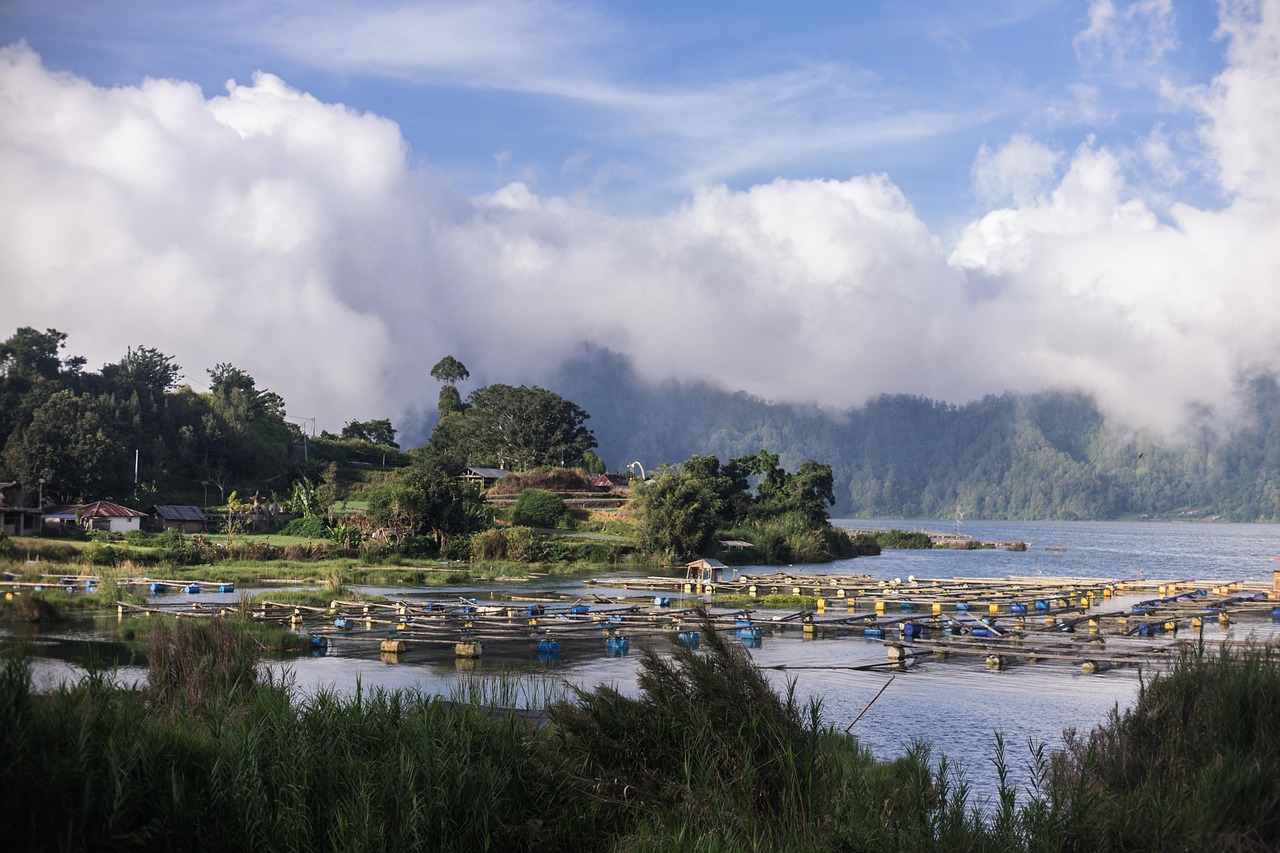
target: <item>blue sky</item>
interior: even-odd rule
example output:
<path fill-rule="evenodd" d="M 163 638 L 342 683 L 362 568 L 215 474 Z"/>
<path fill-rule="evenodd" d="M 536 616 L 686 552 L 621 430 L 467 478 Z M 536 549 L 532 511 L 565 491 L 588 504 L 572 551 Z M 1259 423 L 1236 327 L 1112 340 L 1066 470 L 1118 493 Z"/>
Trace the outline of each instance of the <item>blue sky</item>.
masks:
<path fill-rule="evenodd" d="M 328 418 L 410 417 L 435 399 L 411 367 L 452 351 L 485 380 L 535 381 L 586 339 L 626 352 L 647 377 L 709 380 L 769 398 L 841 407 L 900 390 L 962 402 L 985 393 L 1061 386 L 1094 393 L 1108 412 L 1138 426 L 1171 430 L 1199 405 L 1228 413 L 1238 378 L 1277 366 L 1271 324 L 1241 334 L 1234 312 L 1280 317 L 1272 298 L 1278 201 L 1280 0 L 1119 0 L 877 3 L 365 2 L 125 2 L 121 0 L 10 0 L 0 7 L 0 102 L 9 129 L 0 131 L 0 225 L 18 249 L 0 268 L 20 325 L 58 326 L 93 363 L 143 342 L 177 354 L 193 381 L 217 361 L 234 361 L 283 394 L 297 413 Z M 121 289 L 107 325 L 84 297 L 107 282 Z M 480 345 L 467 326 L 482 325 L 499 345 Z M 355 344 L 344 352 L 316 343 L 341 337 Z"/>
<path fill-rule="evenodd" d="M 660 208 L 702 183 L 743 187 L 780 177 L 841 179 L 870 172 L 888 172 L 930 224 L 943 229 L 975 212 L 969 170 L 978 151 L 1024 131 L 1071 149 L 1091 135 L 1106 144 L 1133 145 L 1159 125 L 1173 136 L 1194 123 L 1164 102 L 1159 89 L 1207 83 L 1223 66 L 1223 44 L 1212 37 L 1218 24 L 1208 3 L 1123 5 L 1097 37 L 1089 39 L 1090 6 L 1079 2 L 772 3 L 363 3 L 305 2 L 202 3 L 29 0 L 10 4 L 0 23 L 0 41 L 26 40 L 52 69 L 71 71 L 101 86 L 135 85 L 148 76 L 194 81 L 209 97 L 263 69 L 322 100 L 389 117 L 401 127 L 415 158 L 467 193 L 486 192 L 517 179 L 543 194 L 586 193 L 606 207 Z"/>

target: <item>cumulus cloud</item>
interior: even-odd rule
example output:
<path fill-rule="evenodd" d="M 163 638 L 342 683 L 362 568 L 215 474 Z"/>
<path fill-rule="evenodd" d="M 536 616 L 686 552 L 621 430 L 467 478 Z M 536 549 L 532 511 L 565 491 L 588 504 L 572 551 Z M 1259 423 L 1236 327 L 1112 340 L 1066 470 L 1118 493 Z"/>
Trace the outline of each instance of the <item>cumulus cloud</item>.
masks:
<path fill-rule="evenodd" d="M 1065 386 L 1093 392 L 1108 412 L 1134 425 L 1173 429 L 1195 404 L 1227 411 L 1239 375 L 1279 364 L 1280 297 L 1269 284 L 1280 267 L 1280 166 L 1276 147 L 1280 118 L 1275 88 L 1280 0 L 1270 0 L 1251 17 L 1249 5 L 1226 9 L 1230 67 L 1209 86 L 1189 94 L 1228 203 L 1213 211 L 1180 203 L 1156 210 L 1129 185 L 1125 157 L 1092 140 L 1066 152 L 1024 135 L 981 152 L 973 170 L 975 193 L 991 205 L 948 247 L 923 224 L 904 194 L 886 174 L 831 180 L 780 180 L 736 190 L 708 182 L 674 209 L 649 215 L 614 215 L 580 199 L 542 196 L 518 181 L 482 197 L 466 198 L 410 160 L 395 123 L 315 99 L 267 73 L 210 98 L 188 82 L 157 80 L 108 90 L 48 69 L 25 44 L 0 49 L 0 231 L 4 313 L 12 325 L 57 326 L 93 365 L 119 358 L 128 344 L 153 345 L 176 356 L 193 380 L 218 361 L 231 361 L 286 397 L 290 410 L 336 430 L 346 418 L 401 417 L 435 404 L 429 366 L 450 352 L 486 381 L 538 381 L 586 339 L 624 351 L 648 377 L 706 378 L 771 399 L 850 407 L 880 392 L 911 392 L 959 402 L 987 393 Z M 1155 131 L 1144 152 L 1153 163 L 1169 157 Z"/>

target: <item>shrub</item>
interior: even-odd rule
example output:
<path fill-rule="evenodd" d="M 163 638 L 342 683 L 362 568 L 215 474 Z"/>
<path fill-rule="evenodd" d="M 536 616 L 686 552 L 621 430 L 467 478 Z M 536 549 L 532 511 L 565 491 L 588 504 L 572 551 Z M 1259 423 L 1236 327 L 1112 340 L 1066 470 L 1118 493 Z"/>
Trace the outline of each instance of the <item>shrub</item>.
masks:
<path fill-rule="evenodd" d="M 111 545 L 95 541 L 88 543 L 83 552 L 83 559 L 92 565 L 99 566 L 117 566 L 123 561 L 131 558 L 131 552 L 127 547 Z"/>
<path fill-rule="evenodd" d="M 439 552 L 434 540 L 426 536 L 409 536 L 402 540 L 395 548 L 395 552 L 401 556 L 412 558 L 434 558 Z"/>
<path fill-rule="evenodd" d="M 531 488 L 560 491 L 579 491 L 591 488 L 589 479 L 584 471 L 577 469 L 555 468 L 544 468 L 531 471 L 508 475 L 497 482 L 490 490 L 495 494 L 516 494 Z"/>
<path fill-rule="evenodd" d="M 474 534 L 470 539 L 470 552 L 475 559 L 484 560 L 497 560 L 504 559 L 507 555 L 507 540 L 503 530 L 497 529 L 490 529 Z"/>
<path fill-rule="evenodd" d="M 513 527 L 504 531 L 504 537 L 506 541 L 506 552 L 509 559 L 516 562 L 527 563 L 538 562 L 541 558 L 541 551 L 537 534 L 529 527 Z"/>
<path fill-rule="evenodd" d="M 471 559 L 473 555 L 471 538 L 459 536 L 449 540 L 441 551 L 440 556 L 445 559 L 452 561 L 466 561 Z"/>
<path fill-rule="evenodd" d="M 1274 733 L 1280 729 L 1280 651 L 1274 647 L 1224 644 L 1216 651 L 1184 647 L 1174 668 L 1143 683 L 1135 707 L 1122 713 L 1113 709 L 1109 722 L 1083 739 L 1068 731 L 1066 752 L 1054 755 L 1048 774 L 1050 796 L 1058 826 L 1070 827 L 1065 849 L 1114 850 L 1155 849 L 1275 850 L 1280 848 L 1280 744 Z"/>
<path fill-rule="evenodd" d="M 515 525 L 531 527 L 550 528 L 556 527 L 566 515 L 566 507 L 563 501 L 558 495 L 542 489 L 530 488 L 521 492 L 512 513 L 512 521 Z"/>
<path fill-rule="evenodd" d="M 309 537 L 313 539 L 329 539 L 330 531 L 328 526 L 323 519 L 317 516 L 306 516 L 293 519 L 283 526 L 279 532 L 282 535 Z"/>

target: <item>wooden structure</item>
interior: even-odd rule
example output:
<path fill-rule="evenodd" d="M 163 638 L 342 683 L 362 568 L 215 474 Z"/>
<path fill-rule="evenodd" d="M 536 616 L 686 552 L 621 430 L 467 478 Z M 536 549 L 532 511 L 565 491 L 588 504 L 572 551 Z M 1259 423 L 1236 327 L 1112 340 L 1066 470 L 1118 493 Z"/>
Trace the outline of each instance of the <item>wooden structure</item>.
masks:
<path fill-rule="evenodd" d="M 901 592 L 863 576 L 828 576 L 818 580 L 847 591 L 862 588 L 867 598 L 844 597 L 838 612 L 830 612 L 837 600 L 819 599 L 815 609 L 786 610 L 707 606 L 708 623 L 697 610 L 663 597 L 622 598 L 593 595 L 591 602 L 565 595 L 540 600 L 480 601 L 457 596 L 397 601 L 330 601 L 328 608 L 257 600 L 248 615 L 308 633 L 319 652 L 339 642 L 382 652 L 386 662 L 404 662 L 408 653 L 448 649 L 463 660 L 501 650 L 553 655 L 572 646 L 601 648 L 608 655 L 626 654 L 631 642 L 676 641 L 697 648 L 700 631 L 732 632 L 746 648 L 758 648 L 765 638 L 798 633 L 806 640 L 840 639 L 883 646 L 888 656 L 882 661 L 847 665 L 774 664 L 775 669 L 899 669 L 920 661 L 981 660 L 992 670 L 1032 664 L 1067 666 L 1093 675 L 1113 667 L 1166 661 L 1188 644 L 1228 642 L 1227 628 L 1239 621 L 1259 626 L 1280 618 L 1279 597 L 1264 583 L 1166 582 L 1077 578 L 936 579 L 904 585 Z M 120 602 L 118 615 L 150 613 L 194 618 L 242 615 L 239 606 L 174 598 L 141 606 Z M 215 591 L 190 583 L 144 579 L 120 580 L 120 585 L 178 585 L 182 591 Z M 81 578 L 53 578 L 53 583 L 88 590 L 91 582 Z M 748 577 L 758 587 L 770 580 L 785 584 L 783 575 Z M 29 585 L 15 582 L 7 584 L 17 596 Z"/>
<path fill-rule="evenodd" d="M 38 508 L 31 506 L 26 494 L 18 482 L 0 482 L 0 533 L 12 536 L 34 535 L 39 530 L 40 512 Z"/>
<path fill-rule="evenodd" d="M 729 579 L 731 572 L 728 566 L 715 559 L 702 558 L 687 564 L 686 580 L 696 581 L 702 583 L 719 583 Z"/>
<path fill-rule="evenodd" d="M 465 481 L 477 484 L 486 489 L 495 484 L 498 480 L 508 476 L 511 472 L 501 468 L 477 467 L 468 467 L 460 476 Z"/>
<path fill-rule="evenodd" d="M 198 533 L 206 530 L 207 520 L 205 513 L 201 508 L 189 505 L 155 505 L 152 510 L 150 521 L 156 528 L 162 531 L 176 529 L 184 533 Z"/>

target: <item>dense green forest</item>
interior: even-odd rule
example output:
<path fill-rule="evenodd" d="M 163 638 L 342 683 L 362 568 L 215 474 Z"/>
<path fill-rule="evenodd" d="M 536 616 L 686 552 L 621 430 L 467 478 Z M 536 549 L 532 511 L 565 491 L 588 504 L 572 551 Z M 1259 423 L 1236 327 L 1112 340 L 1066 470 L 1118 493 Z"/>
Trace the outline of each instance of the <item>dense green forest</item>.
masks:
<path fill-rule="evenodd" d="M 1218 433 L 1207 422 L 1192 437 L 1176 444 L 1109 425 L 1089 397 L 1072 393 L 1004 394 L 958 405 L 905 395 L 883 395 L 863 407 L 833 413 L 794 405 L 771 404 L 743 393 L 727 393 L 704 383 L 648 383 L 639 378 L 625 358 L 604 348 L 587 347 L 547 384 L 590 411 L 601 455 L 614 466 L 638 460 L 647 465 L 703 453 L 730 458 L 771 448 L 779 451 L 784 465 L 795 467 L 807 458 L 830 461 L 835 479 L 836 513 L 859 517 L 1006 518 L 1028 519 L 1217 518 L 1245 521 L 1280 521 L 1280 388 L 1273 377 L 1256 377 L 1241 389 L 1246 414 L 1229 433 Z"/>

